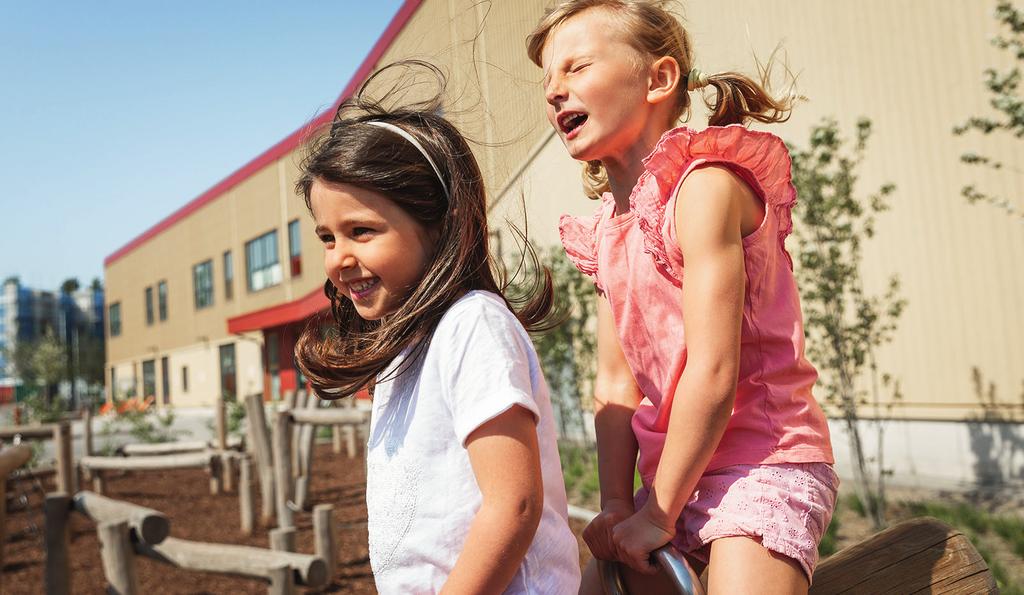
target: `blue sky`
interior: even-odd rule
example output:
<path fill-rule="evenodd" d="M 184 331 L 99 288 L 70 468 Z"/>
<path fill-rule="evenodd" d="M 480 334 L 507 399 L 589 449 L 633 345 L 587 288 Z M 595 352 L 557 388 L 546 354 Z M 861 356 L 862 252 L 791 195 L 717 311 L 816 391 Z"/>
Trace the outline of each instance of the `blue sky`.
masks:
<path fill-rule="evenodd" d="M 334 101 L 401 5 L 401 0 L 297 2 L 243 2 L 238 0 L 155 2 L 19 2 L 0 0 L 0 280 L 15 274 L 30 287 L 55 290 L 67 277 L 77 277 L 84 285 L 102 274 L 102 259 L 296 129 Z"/>

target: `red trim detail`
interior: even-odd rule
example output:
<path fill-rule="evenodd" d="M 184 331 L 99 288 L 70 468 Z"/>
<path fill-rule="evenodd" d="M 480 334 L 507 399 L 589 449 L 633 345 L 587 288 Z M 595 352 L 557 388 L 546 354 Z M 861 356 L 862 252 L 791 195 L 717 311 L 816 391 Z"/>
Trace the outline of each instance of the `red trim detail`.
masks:
<path fill-rule="evenodd" d="M 217 184 L 141 234 L 104 259 L 104 267 L 108 266 L 219 197 L 264 167 L 272 163 L 303 143 L 309 134 L 330 121 L 340 103 L 352 95 L 373 70 L 382 56 L 424 0 L 406 0 L 391 21 L 331 108 L 325 111 L 276 144 L 259 155 Z"/>
<path fill-rule="evenodd" d="M 322 288 L 318 288 L 309 294 L 297 300 L 241 315 L 227 320 L 228 331 L 231 335 L 275 327 L 303 320 L 330 307 L 330 302 L 323 292 Z"/>

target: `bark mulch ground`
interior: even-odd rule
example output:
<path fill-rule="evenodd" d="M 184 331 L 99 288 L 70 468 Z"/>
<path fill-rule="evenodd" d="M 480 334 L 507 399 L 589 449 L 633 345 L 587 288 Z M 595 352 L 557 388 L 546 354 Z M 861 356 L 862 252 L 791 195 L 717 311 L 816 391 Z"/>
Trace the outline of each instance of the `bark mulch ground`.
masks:
<path fill-rule="evenodd" d="M 176 470 L 163 472 L 131 473 L 109 476 L 105 495 L 161 511 L 169 517 L 172 536 L 190 540 L 253 546 L 269 548 L 268 527 L 258 526 L 251 537 L 241 535 L 237 491 L 212 497 L 209 492 L 208 475 L 202 470 Z M 311 503 L 333 503 L 338 545 L 337 572 L 332 582 L 320 592 L 362 594 L 375 593 L 368 557 L 365 499 L 365 467 L 361 456 L 353 459 L 334 453 L 329 445 L 318 445 L 313 464 Z M 10 501 L 4 549 L 3 594 L 43 593 L 43 490 L 52 490 L 52 484 L 44 479 L 41 488 L 31 481 L 21 481 L 8 487 Z M 135 557 L 140 592 L 166 594 L 267 593 L 267 584 L 259 580 L 185 571 L 141 557 Z M 79 593 L 102 593 L 106 588 L 95 524 L 77 513 L 73 513 L 71 527 L 71 582 L 73 591 Z M 299 512 L 296 516 L 296 544 L 298 552 L 310 553 L 314 550 L 311 514 Z M 14 499 L 24 493 L 29 496 L 28 507 L 22 506 Z M 581 563 L 590 557 L 584 545 L 581 549 Z M 258 487 L 255 510 L 260 511 Z M 578 532 L 583 528 L 576 522 L 573 529 Z"/>

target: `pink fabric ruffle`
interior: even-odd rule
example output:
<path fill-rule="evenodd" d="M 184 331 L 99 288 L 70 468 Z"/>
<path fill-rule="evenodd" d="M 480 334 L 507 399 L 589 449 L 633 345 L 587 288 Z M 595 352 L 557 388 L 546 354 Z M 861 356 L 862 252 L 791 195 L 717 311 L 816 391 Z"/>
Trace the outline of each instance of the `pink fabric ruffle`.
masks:
<path fill-rule="evenodd" d="M 666 208 L 681 178 L 696 161 L 727 164 L 732 168 L 748 174 L 743 176 L 753 189 L 774 212 L 778 220 L 779 240 L 784 240 L 792 230 L 791 210 L 796 201 L 796 192 L 792 183 L 790 154 L 783 141 L 771 133 L 748 130 L 740 124 L 721 127 L 710 127 L 699 132 L 682 126 L 666 132 L 650 154 L 644 160 L 644 165 L 658 188 L 645 188 L 632 194 L 630 207 L 637 217 L 639 226 L 645 237 L 645 250 L 674 284 L 680 285 L 681 271 L 673 270 L 667 252 L 664 235 Z M 642 178 L 637 184 L 650 184 L 651 180 Z"/>

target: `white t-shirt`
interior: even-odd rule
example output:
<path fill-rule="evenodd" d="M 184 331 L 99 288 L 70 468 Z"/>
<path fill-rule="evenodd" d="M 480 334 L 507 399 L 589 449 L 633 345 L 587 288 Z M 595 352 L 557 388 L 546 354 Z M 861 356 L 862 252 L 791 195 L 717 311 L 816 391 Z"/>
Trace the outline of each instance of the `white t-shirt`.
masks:
<path fill-rule="evenodd" d="M 537 432 L 544 489 L 544 507 L 534 540 L 505 594 L 576 594 L 580 581 L 577 543 L 567 524 L 567 504 L 548 389 L 529 336 L 501 298 L 491 292 L 471 291 L 454 303 L 440 320 L 428 347 L 417 365 L 395 379 L 379 382 L 375 387 L 367 452 L 367 499 L 370 561 L 378 591 L 383 594 L 437 593 L 452 571 L 482 499 L 464 442 L 477 427 L 519 404 L 537 417 Z M 409 353 L 407 349 L 380 378 L 397 368 Z"/>

